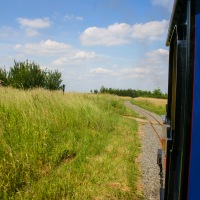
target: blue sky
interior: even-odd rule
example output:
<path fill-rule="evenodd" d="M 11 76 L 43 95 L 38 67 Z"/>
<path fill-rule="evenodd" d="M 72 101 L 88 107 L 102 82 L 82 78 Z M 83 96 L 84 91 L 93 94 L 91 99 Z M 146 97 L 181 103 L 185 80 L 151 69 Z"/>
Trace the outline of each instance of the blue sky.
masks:
<path fill-rule="evenodd" d="M 130 88 L 135 89 L 152 90 L 160 87 L 163 92 L 167 92 L 168 60 L 168 49 L 165 44 L 170 17 L 173 4 L 173 0 L 145 0 L 141 1 L 135 0 L 31 0 L 1 0 L 0 15 L 0 67 L 4 67 L 8 69 L 13 66 L 14 60 L 19 61 L 23 61 L 27 60 L 36 62 L 44 69 L 59 70 L 62 74 L 63 83 L 66 85 L 66 91 L 88 92 L 92 89 L 100 89 L 101 86 L 124 89 Z"/>

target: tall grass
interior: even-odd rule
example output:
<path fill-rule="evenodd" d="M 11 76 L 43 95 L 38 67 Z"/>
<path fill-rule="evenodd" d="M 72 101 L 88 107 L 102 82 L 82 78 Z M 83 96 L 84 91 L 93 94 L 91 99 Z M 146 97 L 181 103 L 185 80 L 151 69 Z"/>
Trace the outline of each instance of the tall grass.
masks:
<path fill-rule="evenodd" d="M 120 115 L 127 113 L 127 111 L 122 102 L 116 97 L 108 95 L 93 95 L 70 93 L 63 95 L 58 92 L 51 92 L 40 89 L 29 91 L 17 90 L 9 88 L 0 88 L 0 199 L 101 199 L 126 198 L 124 199 L 138 198 L 137 191 L 137 183 L 138 171 L 135 161 L 139 148 L 139 144 L 136 133 L 137 129 L 136 122 L 125 119 Z"/>

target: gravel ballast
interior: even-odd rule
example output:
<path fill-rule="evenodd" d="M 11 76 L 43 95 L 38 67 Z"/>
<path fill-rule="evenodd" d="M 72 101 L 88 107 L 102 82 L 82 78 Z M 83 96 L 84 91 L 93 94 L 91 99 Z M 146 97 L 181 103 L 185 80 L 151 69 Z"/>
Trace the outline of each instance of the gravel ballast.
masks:
<path fill-rule="evenodd" d="M 161 125 L 154 123 L 155 119 L 161 122 L 162 121 L 161 117 L 155 114 L 138 107 L 139 106 L 132 105 L 129 101 L 125 101 L 125 105 L 136 112 L 141 116 L 152 122 L 153 126 L 150 122 L 143 123 L 145 122 L 139 122 L 139 135 L 141 142 L 141 155 L 139 156 L 139 160 L 141 168 L 142 178 L 142 185 L 144 193 L 145 199 L 152 200 L 159 200 L 160 198 L 160 179 L 159 172 L 160 172 L 159 168 L 157 164 L 157 150 L 161 147 L 161 143 L 152 126 L 157 130 L 158 133 L 161 137 L 162 129 Z M 146 113 L 148 113 L 154 116 L 152 117 L 150 116 Z"/>

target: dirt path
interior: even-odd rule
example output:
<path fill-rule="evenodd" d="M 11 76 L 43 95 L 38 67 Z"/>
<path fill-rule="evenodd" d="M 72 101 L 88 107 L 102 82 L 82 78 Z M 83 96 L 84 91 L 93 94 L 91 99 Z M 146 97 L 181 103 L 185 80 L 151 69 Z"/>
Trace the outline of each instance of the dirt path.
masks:
<path fill-rule="evenodd" d="M 161 148 L 161 144 L 160 142 L 159 135 L 155 134 L 155 129 L 157 133 L 161 135 L 162 129 L 161 124 L 156 121 L 157 119 L 160 123 L 162 121 L 160 116 L 140 108 L 137 106 L 131 104 L 130 101 L 126 101 L 124 104 L 129 108 L 134 110 L 136 112 L 142 117 L 145 117 L 145 119 L 141 119 L 137 118 L 139 130 L 138 131 L 141 142 L 141 154 L 139 157 L 139 162 L 141 167 L 142 177 L 142 185 L 144 192 L 145 199 L 152 200 L 159 200 L 160 196 L 158 195 L 160 195 L 159 190 L 160 192 L 160 185 L 159 168 L 157 164 L 157 149 Z M 147 114 L 149 113 L 150 115 Z"/>

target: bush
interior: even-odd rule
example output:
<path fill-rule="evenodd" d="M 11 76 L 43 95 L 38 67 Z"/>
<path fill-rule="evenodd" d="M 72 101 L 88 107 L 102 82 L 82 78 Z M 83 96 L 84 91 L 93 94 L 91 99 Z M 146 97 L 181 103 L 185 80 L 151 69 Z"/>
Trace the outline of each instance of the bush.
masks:
<path fill-rule="evenodd" d="M 29 61 L 23 62 L 18 62 L 14 61 L 14 66 L 10 68 L 10 71 L 8 72 L 4 69 L 0 69 L 0 81 L 1 85 L 6 86 L 11 86 L 15 88 L 29 89 L 34 88 L 38 88 L 38 87 L 52 90 L 56 90 L 60 88 L 62 82 L 61 77 L 61 73 L 56 70 L 57 71 L 48 71 L 40 69 L 39 65 L 33 62 L 27 62 Z"/>

